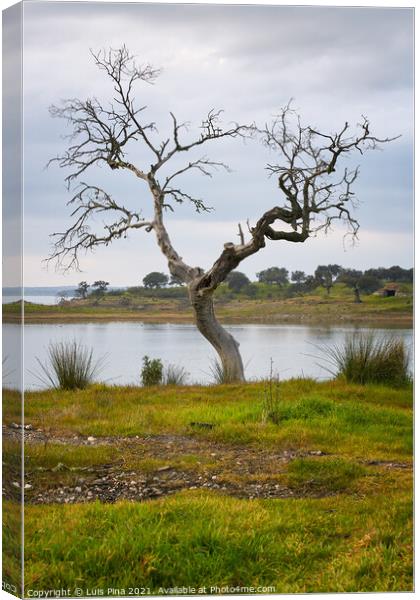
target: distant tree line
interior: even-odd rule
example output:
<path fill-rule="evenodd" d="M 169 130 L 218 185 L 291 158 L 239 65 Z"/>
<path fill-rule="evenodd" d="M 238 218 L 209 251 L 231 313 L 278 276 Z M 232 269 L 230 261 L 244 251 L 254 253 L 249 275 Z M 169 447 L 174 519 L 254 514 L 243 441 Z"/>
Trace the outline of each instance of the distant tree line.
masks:
<path fill-rule="evenodd" d="M 300 295 L 311 292 L 320 286 L 324 288 L 328 296 L 336 283 L 342 283 L 353 290 L 356 303 L 361 301 L 360 294 L 370 294 L 382 288 L 387 282 L 400 283 L 413 283 L 413 268 L 405 269 L 399 266 L 371 268 L 364 271 L 346 268 L 336 264 L 327 265 L 318 265 L 313 274 L 307 274 L 301 270 L 289 271 L 283 267 L 272 266 L 255 274 L 257 282 L 252 282 L 245 273 L 238 271 L 233 271 L 226 277 L 226 286 L 230 292 L 237 294 L 242 293 L 249 297 L 256 297 L 261 287 L 265 289 L 281 290 L 288 296 Z M 169 288 L 179 288 L 184 285 L 180 279 L 161 272 L 154 271 L 147 274 L 142 280 L 143 286 L 128 288 L 133 292 L 140 293 L 142 289 L 152 292 L 167 290 L 169 294 Z M 84 281 L 80 282 L 76 291 L 78 297 L 85 299 L 89 296 L 102 297 L 107 291 L 110 282 L 99 280 L 91 284 Z M 266 294 L 270 298 L 270 291 Z"/>
<path fill-rule="evenodd" d="M 284 289 L 288 288 L 290 295 L 307 293 L 320 286 L 324 288 L 328 296 L 335 283 L 342 283 L 353 289 L 356 301 L 360 301 L 360 293 L 370 294 L 381 288 L 386 282 L 403 283 L 413 283 L 413 269 L 405 269 L 399 266 L 371 268 L 364 271 L 346 268 L 336 264 L 318 265 L 313 274 L 308 274 L 300 270 L 289 272 L 286 268 L 273 266 L 256 273 L 257 283 Z M 244 293 L 250 296 L 256 296 L 256 290 L 253 283 L 245 273 L 238 271 L 232 271 L 226 278 L 227 287 L 234 293 Z M 179 286 L 183 283 L 161 272 L 151 272 L 142 279 L 144 288 L 159 290 L 171 286 Z"/>

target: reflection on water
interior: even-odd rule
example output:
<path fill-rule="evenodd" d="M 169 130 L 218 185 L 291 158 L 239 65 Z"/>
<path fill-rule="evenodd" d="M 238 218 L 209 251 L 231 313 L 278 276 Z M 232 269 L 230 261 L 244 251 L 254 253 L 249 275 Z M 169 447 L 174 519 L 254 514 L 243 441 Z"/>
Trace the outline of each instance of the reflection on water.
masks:
<path fill-rule="evenodd" d="M 201 336 L 193 325 L 177 324 L 150 324 L 127 322 L 108 323 L 52 324 L 29 324 L 24 326 L 24 355 L 25 389 L 34 389 L 42 386 L 35 376 L 41 370 L 35 358 L 45 361 L 48 343 L 74 339 L 94 349 L 94 355 L 98 358 L 107 355 L 100 379 L 111 384 L 139 384 L 142 357 L 146 354 L 153 358 L 161 358 L 166 365 L 170 363 L 183 366 L 190 375 L 189 382 L 206 383 L 211 381 L 210 364 L 215 355 L 213 349 Z M 248 379 L 266 377 L 270 369 L 270 357 L 274 362 L 274 369 L 281 379 L 304 375 L 319 378 L 328 378 L 329 374 L 320 365 L 318 345 L 341 344 L 348 333 L 364 329 L 352 327 L 293 325 L 258 325 L 251 324 L 226 326 L 239 342 Z M 412 329 L 375 329 L 378 335 L 391 334 L 403 338 L 410 347 L 412 343 Z M 6 356 L 16 333 L 17 325 L 3 324 L 3 344 Z M 11 374 L 7 383 L 10 387 L 16 385 Z"/>

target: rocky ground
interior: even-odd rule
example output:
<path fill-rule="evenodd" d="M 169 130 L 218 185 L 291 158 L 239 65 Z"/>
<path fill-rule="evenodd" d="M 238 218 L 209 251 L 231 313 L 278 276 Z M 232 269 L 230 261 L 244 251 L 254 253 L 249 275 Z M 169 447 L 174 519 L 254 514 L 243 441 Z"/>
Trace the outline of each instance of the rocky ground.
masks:
<path fill-rule="evenodd" d="M 172 494 L 185 489 L 209 489 L 242 498 L 283 498 L 332 495 L 331 493 L 311 487 L 297 490 L 284 485 L 281 475 L 285 473 L 289 462 L 299 457 L 322 457 L 324 453 L 316 449 L 306 452 L 291 449 L 276 453 L 245 446 L 230 445 L 213 442 L 201 437 L 166 435 L 139 437 L 106 437 L 80 436 L 66 437 L 35 429 L 29 423 L 23 428 L 19 424 L 11 423 L 3 427 L 3 440 L 21 441 L 23 435 L 26 444 L 86 446 L 111 446 L 115 448 L 115 461 L 111 463 L 80 467 L 59 462 L 52 468 L 28 466 L 25 470 L 24 494 L 26 503 L 36 504 L 102 502 L 112 503 L 121 500 L 142 501 Z M 16 476 L 16 469 L 9 469 L 6 455 L 6 474 L 3 491 L 6 498 L 14 498 L 22 484 Z M 161 466 L 154 468 L 130 470 L 125 463 L 126 453 L 136 456 L 140 462 L 151 459 Z M 401 469 L 410 468 L 409 463 L 370 461 L 369 465 L 375 465 L 387 469 Z M 184 465 L 181 458 L 194 456 L 194 464 L 189 467 Z"/>

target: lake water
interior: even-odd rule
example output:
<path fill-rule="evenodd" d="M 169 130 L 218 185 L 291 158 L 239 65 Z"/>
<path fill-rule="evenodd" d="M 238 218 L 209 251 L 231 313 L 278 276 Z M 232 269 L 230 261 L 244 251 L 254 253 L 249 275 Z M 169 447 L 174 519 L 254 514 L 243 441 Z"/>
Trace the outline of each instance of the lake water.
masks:
<path fill-rule="evenodd" d="M 25 389 L 35 389 L 44 387 L 36 377 L 41 371 L 36 359 L 46 362 L 48 344 L 56 341 L 76 340 L 93 349 L 95 358 L 105 357 L 104 367 L 98 378 L 110 384 L 139 384 L 142 358 L 146 353 L 149 357 L 162 359 L 163 363 L 183 366 L 190 375 L 189 382 L 206 383 L 211 381 L 210 365 L 215 356 L 213 349 L 202 337 L 193 325 L 177 324 L 150 324 L 127 322 L 107 323 L 55 324 L 29 324 L 24 326 L 24 355 Z M 339 344 L 343 343 L 347 334 L 364 329 L 349 326 L 337 327 L 322 327 L 303 325 L 250 325 L 232 325 L 226 327 L 239 341 L 248 379 L 266 377 L 270 370 L 270 358 L 274 360 L 274 371 L 283 379 L 304 375 L 321 379 L 330 378 L 329 374 L 319 366 L 321 351 L 315 346 Z M 13 341 L 17 333 L 17 325 L 3 324 L 3 356 L 13 355 Z M 403 338 L 410 348 L 412 343 L 412 329 L 375 329 L 378 335 L 390 334 Z M 6 385 L 17 386 L 13 373 L 9 373 Z"/>
<path fill-rule="evenodd" d="M 27 302 L 44 305 L 55 305 L 59 303 L 63 295 L 25 295 L 24 300 Z M 5 304 L 15 302 L 19 300 L 21 296 L 13 296 L 3 296 L 2 303 Z M 75 296 L 66 296 L 66 299 L 71 299 Z"/>

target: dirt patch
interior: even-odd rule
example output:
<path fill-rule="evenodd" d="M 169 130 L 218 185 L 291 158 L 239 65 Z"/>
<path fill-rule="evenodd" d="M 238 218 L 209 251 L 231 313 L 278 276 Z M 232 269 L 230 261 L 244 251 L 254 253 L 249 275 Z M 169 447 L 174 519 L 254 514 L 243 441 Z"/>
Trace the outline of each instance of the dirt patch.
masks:
<path fill-rule="evenodd" d="M 37 491 L 36 480 L 33 473 L 28 475 L 28 480 L 33 482 L 30 490 L 26 491 L 25 496 L 26 502 L 37 504 L 66 503 L 83 503 L 98 500 L 102 502 L 112 503 L 121 500 L 142 501 L 169 495 L 185 489 L 193 490 L 198 489 L 212 490 L 243 498 L 282 498 L 294 496 L 294 492 L 286 487 L 274 482 L 259 483 L 246 481 L 234 483 L 224 480 L 223 475 L 213 475 L 209 473 L 204 475 L 189 471 L 181 470 L 169 467 L 163 472 L 158 470 L 148 475 L 137 472 L 122 472 L 114 467 L 107 469 L 104 465 L 102 468 L 84 472 L 82 477 L 78 478 L 75 485 L 62 485 L 58 484 L 42 491 Z"/>
<path fill-rule="evenodd" d="M 318 450 L 304 452 L 295 448 L 274 453 L 250 447 L 222 444 L 197 437 L 166 435 L 135 437 L 54 436 L 38 429 L 34 429 L 29 425 L 23 431 L 25 443 L 32 444 L 83 446 L 100 446 L 106 445 L 115 447 L 117 457 L 124 457 L 114 463 L 89 467 L 70 467 L 61 463 L 50 469 L 25 469 L 25 501 L 31 503 L 70 503 L 95 501 L 112 502 L 123 499 L 140 501 L 171 494 L 184 489 L 209 489 L 244 498 L 286 498 L 297 494 L 279 482 L 279 476 L 285 472 L 287 464 L 296 457 L 309 456 L 322 456 L 322 452 Z M 163 465 L 146 472 L 138 470 L 127 471 L 124 455 L 134 456 L 140 461 L 155 460 Z M 4 439 L 22 440 L 22 427 L 16 423 L 3 428 Z M 192 466 L 177 466 L 183 459 L 194 458 Z M 40 476 L 51 480 L 50 486 L 39 485 Z"/>
<path fill-rule="evenodd" d="M 203 489 L 242 498 L 287 498 L 307 496 L 316 497 L 334 495 L 327 490 L 292 489 L 285 485 L 285 475 L 289 461 L 302 457 L 321 457 L 325 454 L 319 450 L 290 449 L 274 452 L 247 446 L 231 445 L 211 441 L 204 438 L 176 435 L 158 435 L 143 437 L 56 436 L 27 425 L 24 430 L 18 423 L 3 427 L 4 439 L 22 440 L 22 431 L 26 444 L 35 444 L 77 446 L 115 446 L 116 461 L 112 463 L 83 467 L 71 466 L 61 463 L 49 469 L 38 467 L 25 469 L 25 502 L 35 504 L 100 502 L 112 503 L 121 500 L 141 501 L 166 496 L 182 490 Z M 378 461 L 360 461 L 367 465 L 376 465 L 387 468 L 411 468 L 405 463 Z M 4 490 L 5 496 L 9 497 L 20 485 L 18 481 L 8 481 Z M 130 469 L 129 465 L 133 458 L 141 465 L 149 464 L 149 468 Z"/>

